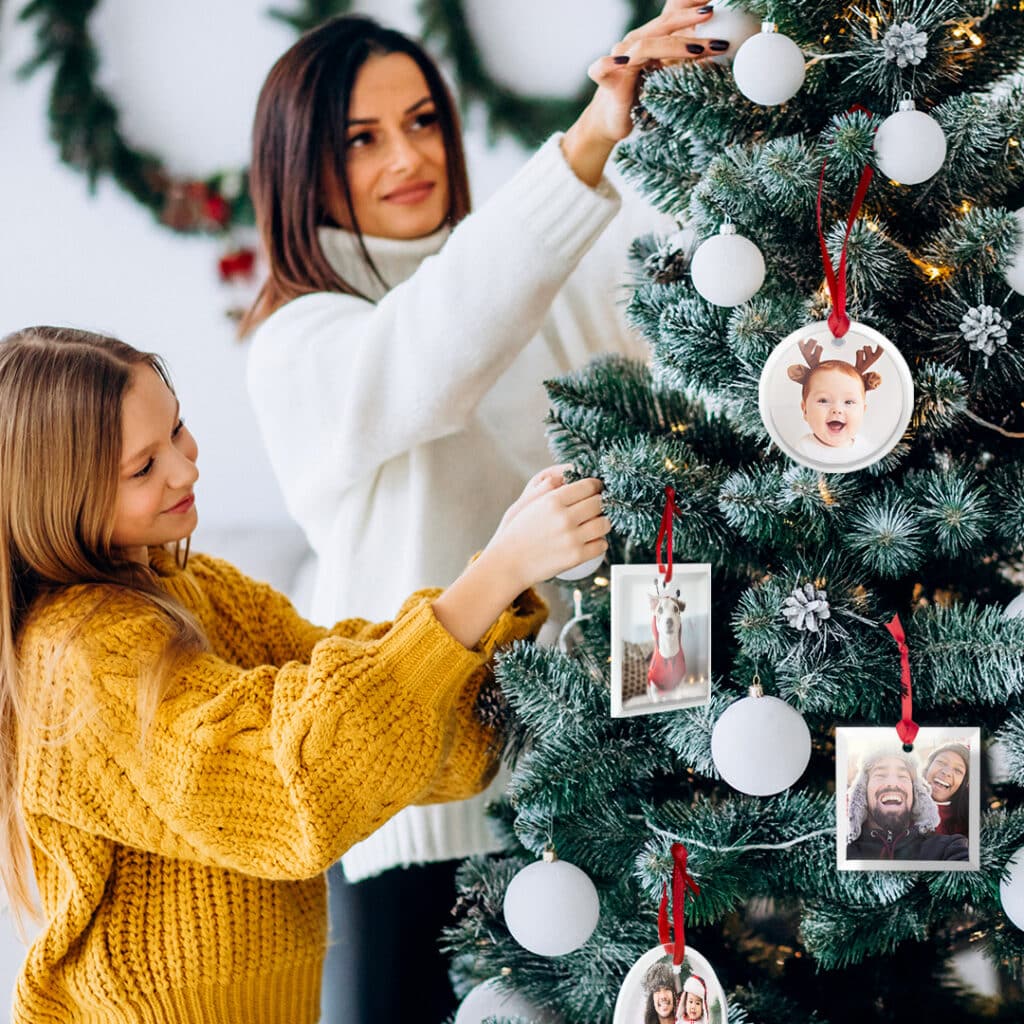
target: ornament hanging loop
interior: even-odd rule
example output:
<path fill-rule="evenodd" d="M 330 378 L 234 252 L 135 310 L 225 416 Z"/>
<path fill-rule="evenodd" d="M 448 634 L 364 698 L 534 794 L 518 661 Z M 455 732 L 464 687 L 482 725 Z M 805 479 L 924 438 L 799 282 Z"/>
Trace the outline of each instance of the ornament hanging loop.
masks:
<path fill-rule="evenodd" d="M 897 614 L 886 624 L 886 628 L 897 642 L 901 658 L 901 718 L 895 728 L 906 752 L 910 752 L 920 727 L 913 719 L 912 687 L 909 658 L 909 651 L 904 630 Z"/>
<path fill-rule="evenodd" d="M 656 542 L 656 556 L 658 568 L 663 577 L 663 581 L 665 585 L 671 582 L 673 569 L 673 518 L 676 512 L 674 488 L 669 484 L 665 489 L 666 501 Z M 662 560 L 663 545 L 665 549 L 665 561 Z"/>
<path fill-rule="evenodd" d="M 818 236 L 827 284 L 832 306 L 827 323 L 835 339 L 841 340 L 850 330 L 850 320 L 846 308 L 847 287 L 846 278 L 847 250 L 850 233 L 859 213 L 874 173 L 870 164 L 863 169 L 849 212 L 838 267 L 833 266 L 824 235 L 822 220 L 822 207 L 827 159 L 822 161 L 817 198 L 816 211 Z M 850 110 L 870 113 L 858 104 Z"/>
<path fill-rule="evenodd" d="M 672 911 L 670 928 L 669 911 L 669 885 L 665 882 L 659 909 L 659 939 L 666 953 L 673 957 L 673 965 L 677 967 L 682 964 L 685 953 L 684 910 L 686 892 L 687 888 L 697 897 L 700 893 L 700 888 L 687 869 L 688 851 L 683 843 L 673 843 L 671 847 L 673 866 L 671 885 L 671 895 Z"/>

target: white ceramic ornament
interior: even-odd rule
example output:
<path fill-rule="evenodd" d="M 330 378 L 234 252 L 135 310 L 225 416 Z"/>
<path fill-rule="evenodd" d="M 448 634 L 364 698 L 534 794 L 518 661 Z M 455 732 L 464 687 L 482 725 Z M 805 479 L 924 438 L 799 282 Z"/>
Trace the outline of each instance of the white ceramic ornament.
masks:
<path fill-rule="evenodd" d="M 1007 864 L 1007 874 L 1000 880 L 1000 897 L 1004 913 L 1018 929 L 1024 930 L 1024 848 L 1017 851 L 1010 859 Z"/>
<path fill-rule="evenodd" d="M 528 951 L 550 957 L 565 955 L 581 947 L 592 934 L 598 923 L 600 907 L 597 891 L 588 875 L 573 864 L 557 859 L 551 852 L 545 852 L 544 860 L 528 865 L 515 875 L 506 890 L 503 907 L 506 924 L 514 939 Z"/>
<path fill-rule="evenodd" d="M 715 1021 L 719 1024 L 728 1024 L 728 1009 L 723 990 L 709 961 L 692 947 L 687 944 L 682 964 L 678 968 L 672 964 L 673 957 L 665 953 L 662 946 L 657 946 L 641 956 L 626 975 L 616 1001 L 612 1024 L 637 1024 L 648 1019 L 647 1012 L 652 989 L 668 986 L 679 996 L 684 990 L 705 993 L 703 1012 L 697 1020 L 699 1024 Z M 678 1024 L 686 1024 L 686 1018 L 671 1014 Z"/>
<path fill-rule="evenodd" d="M 1024 294 L 1024 207 L 1014 211 L 1020 233 L 1018 244 L 1011 262 L 1004 270 L 1004 276 L 1011 289 L 1020 294 Z"/>
<path fill-rule="evenodd" d="M 882 173 L 901 184 L 910 185 L 921 183 L 934 175 L 944 163 L 947 151 L 946 137 L 939 123 L 925 112 L 916 110 L 913 100 L 907 99 L 900 102 L 898 110 L 883 121 L 875 136 L 874 147 L 877 166 Z"/>
<path fill-rule="evenodd" d="M 552 1012 L 538 1008 L 523 996 L 500 986 L 497 980 L 492 978 L 479 984 L 470 991 L 460 1005 L 455 1018 L 455 1024 L 480 1024 L 489 1018 L 520 1018 L 541 1024 L 558 1024 L 560 1018 Z"/>
<path fill-rule="evenodd" d="M 755 796 L 766 796 L 781 792 L 795 783 L 803 773 L 810 759 L 811 741 L 809 729 L 799 712 L 783 700 L 762 694 L 759 684 L 751 687 L 751 695 L 736 701 L 725 710 L 714 726 L 711 741 L 712 758 L 719 773 L 727 784 L 740 792 Z"/>
<path fill-rule="evenodd" d="M 804 55 L 793 40 L 778 32 L 774 22 L 764 21 L 759 33 L 748 38 L 739 48 L 733 60 L 733 77 L 740 92 L 754 103 L 764 106 L 780 105 L 792 98 L 802 86 L 805 75 Z"/>
<path fill-rule="evenodd" d="M 605 556 L 602 554 L 584 562 L 557 575 L 558 579 L 571 582 L 580 580 L 591 575 L 603 564 Z"/>
<path fill-rule="evenodd" d="M 1024 617 L 1024 592 L 1013 599 L 1004 610 L 1003 615 L 1004 618 Z"/>
<path fill-rule="evenodd" d="M 731 0 L 717 0 L 711 17 L 693 28 L 692 34 L 699 38 L 722 40 L 730 43 L 729 48 L 711 58 L 714 63 L 728 63 L 743 43 L 760 32 L 761 22 L 757 17 L 744 10 Z"/>
<path fill-rule="evenodd" d="M 734 225 L 728 222 L 722 225 L 719 233 L 702 242 L 693 255 L 690 268 L 692 281 L 699 294 L 714 305 L 732 308 L 747 301 L 760 289 L 765 277 L 765 263 L 761 252 L 753 242 L 737 233 Z"/>
<path fill-rule="evenodd" d="M 911 370 L 894 344 L 873 328 L 853 320 L 842 339 L 835 338 L 826 320 L 798 328 L 776 346 L 762 368 L 759 390 L 760 413 L 767 433 L 784 453 L 799 464 L 826 473 L 845 473 L 861 470 L 881 460 L 899 444 L 907 428 L 914 408 L 914 386 Z"/>

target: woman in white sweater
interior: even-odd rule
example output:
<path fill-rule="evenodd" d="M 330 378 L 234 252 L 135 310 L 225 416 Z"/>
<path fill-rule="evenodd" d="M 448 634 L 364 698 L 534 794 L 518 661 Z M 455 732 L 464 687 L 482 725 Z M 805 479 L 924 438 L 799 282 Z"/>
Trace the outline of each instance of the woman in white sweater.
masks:
<path fill-rule="evenodd" d="M 625 242 L 614 260 L 580 262 L 616 216 L 621 200 L 602 174 L 615 143 L 629 133 L 639 73 L 654 62 L 699 58 L 718 46 L 689 32 L 712 12 L 698 0 L 669 0 L 661 16 L 630 34 L 588 70 L 598 87 L 589 106 L 565 134 L 550 139 L 513 179 L 472 215 L 457 114 L 436 67 L 418 44 L 363 17 L 338 17 L 304 36 L 274 65 L 262 90 L 255 118 L 251 189 L 270 274 L 242 328 L 253 335 L 247 380 L 263 436 L 288 506 L 318 556 L 311 615 L 315 621 L 392 614 L 401 595 L 457 573 L 466 549 L 483 546 L 504 510 L 536 471 L 548 461 L 543 422 L 548 406 L 543 380 L 580 367 L 600 353 L 636 350 L 616 310 Z M 450 906 L 454 860 L 498 848 L 483 813 L 488 794 L 463 804 L 405 810 L 344 858 L 345 876 L 356 882 L 397 866 L 449 861 L 444 878 L 389 871 L 386 892 L 441 890 Z M 421 965 L 432 950 L 410 947 L 407 929 L 420 914 L 404 895 L 400 921 L 376 905 L 366 924 L 396 936 L 395 953 L 375 953 L 388 967 L 398 959 L 397 935 Z M 423 1009 L 424 986 L 410 984 L 421 1019 L 442 1019 Z M 433 936 L 444 921 L 426 925 Z M 377 904 L 381 890 L 364 895 Z"/>

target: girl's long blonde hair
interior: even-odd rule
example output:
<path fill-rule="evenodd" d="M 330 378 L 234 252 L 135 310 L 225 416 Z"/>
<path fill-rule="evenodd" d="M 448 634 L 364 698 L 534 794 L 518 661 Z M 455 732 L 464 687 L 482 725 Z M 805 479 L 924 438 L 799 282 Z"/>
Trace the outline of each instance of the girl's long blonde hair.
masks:
<path fill-rule="evenodd" d="M 169 596 L 151 570 L 123 558 L 111 544 L 121 451 L 121 406 L 136 367 L 150 367 L 171 387 L 161 359 L 108 337 L 68 328 L 32 327 L 0 340 L 0 875 L 19 926 L 27 914 L 35 916 L 25 827 L 18 800 L 19 735 L 41 724 L 30 720 L 30 701 L 24 688 L 33 681 L 19 678 L 16 649 L 19 630 L 34 602 L 67 586 L 90 583 L 138 592 L 157 605 L 170 626 L 171 640 L 158 665 L 145 667 L 140 674 L 137 708 L 143 736 L 159 702 L 170 665 L 182 652 L 206 646 L 201 627 L 187 610 Z"/>

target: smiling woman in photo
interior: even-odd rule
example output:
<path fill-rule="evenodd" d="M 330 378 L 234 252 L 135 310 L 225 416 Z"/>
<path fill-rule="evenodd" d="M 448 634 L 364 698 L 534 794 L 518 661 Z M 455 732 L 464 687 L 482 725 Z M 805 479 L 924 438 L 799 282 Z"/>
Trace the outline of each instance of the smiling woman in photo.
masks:
<path fill-rule="evenodd" d="M 948 743 L 936 749 L 929 757 L 924 769 L 924 778 L 930 787 L 931 795 L 938 808 L 940 819 L 935 831 L 941 834 L 969 836 L 969 791 L 970 751 L 960 743 Z"/>

